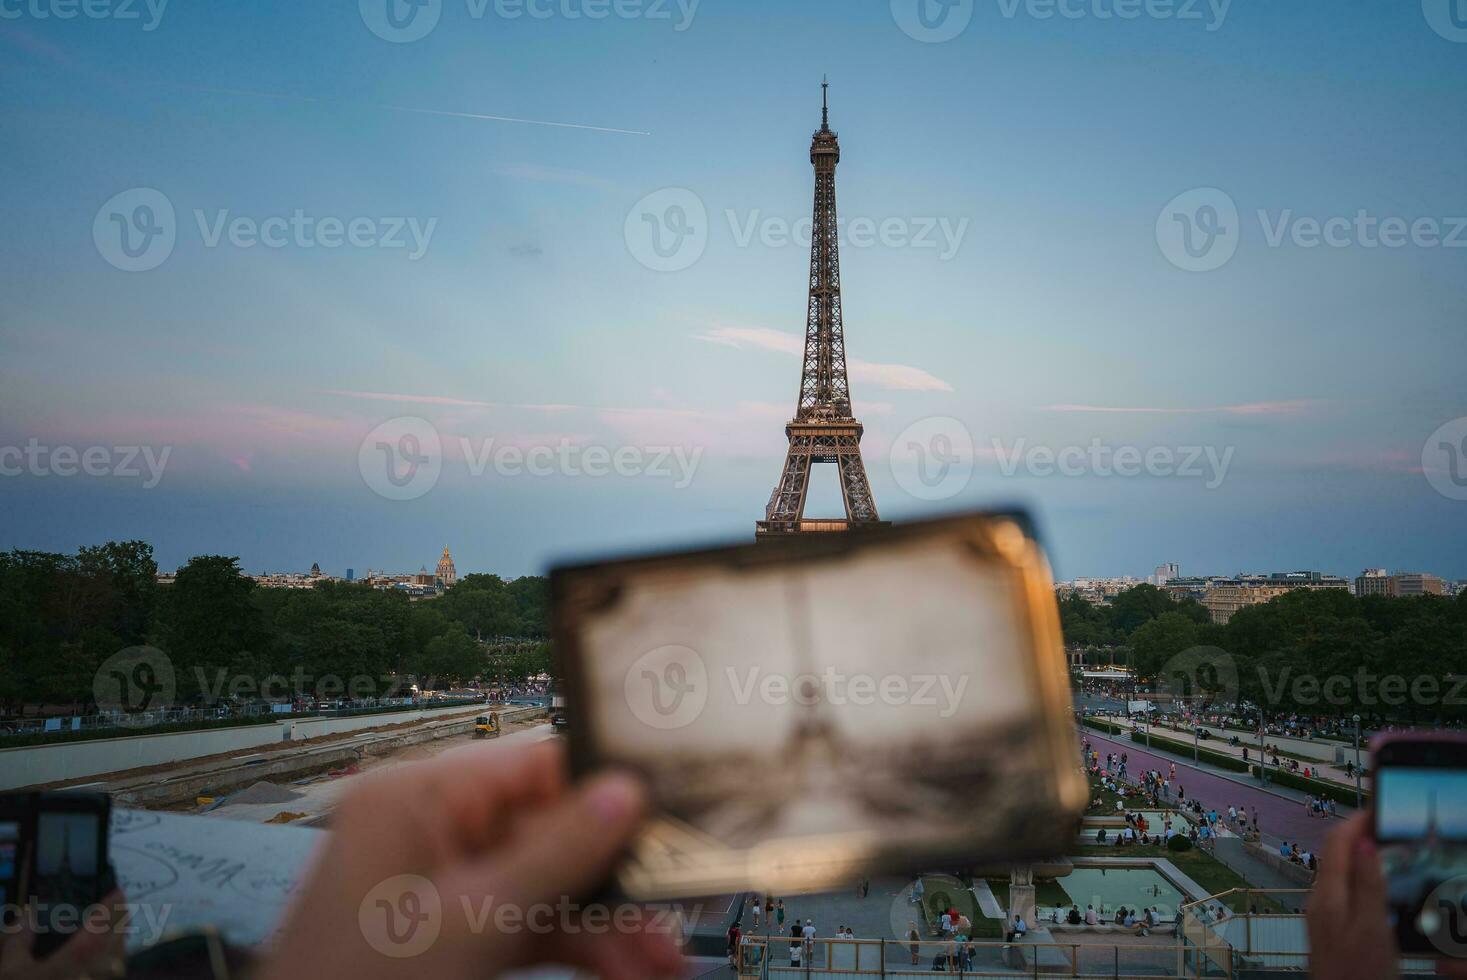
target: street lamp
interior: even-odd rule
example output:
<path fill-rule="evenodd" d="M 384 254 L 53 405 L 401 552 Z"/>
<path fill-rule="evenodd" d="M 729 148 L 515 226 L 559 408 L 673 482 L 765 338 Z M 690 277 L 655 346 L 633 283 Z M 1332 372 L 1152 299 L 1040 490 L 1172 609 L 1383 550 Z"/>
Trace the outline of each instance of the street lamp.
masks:
<path fill-rule="evenodd" d="M 1264 745 L 1264 725 L 1262 704 L 1258 704 L 1259 762 L 1259 772 L 1261 784 L 1267 786 L 1267 760 Z"/>
<path fill-rule="evenodd" d="M 1354 723 L 1355 767 L 1356 801 L 1357 810 L 1362 806 L 1360 745 L 1360 730 L 1361 716 L 1356 712 L 1352 717 Z"/>

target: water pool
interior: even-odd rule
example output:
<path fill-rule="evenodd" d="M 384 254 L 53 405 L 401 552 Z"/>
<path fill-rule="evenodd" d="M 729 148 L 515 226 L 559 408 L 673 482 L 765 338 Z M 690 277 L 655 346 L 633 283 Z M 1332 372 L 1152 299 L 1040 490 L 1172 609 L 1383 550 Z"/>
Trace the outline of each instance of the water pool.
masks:
<path fill-rule="evenodd" d="M 1113 868 L 1077 867 L 1068 875 L 1055 879 L 1055 883 L 1069 896 L 1071 903 L 1077 905 L 1083 915 L 1087 905 L 1093 905 L 1101 919 L 1112 917 L 1120 906 L 1138 910 L 1156 906 L 1163 920 L 1170 921 L 1187 898 L 1169 880 L 1152 868 L 1117 867 Z M 1049 920 L 1052 907 L 1041 907 L 1036 910 L 1041 922 Z M 1061 918 L 1069 910 L 1067 905 L 1061 908 Z"/>

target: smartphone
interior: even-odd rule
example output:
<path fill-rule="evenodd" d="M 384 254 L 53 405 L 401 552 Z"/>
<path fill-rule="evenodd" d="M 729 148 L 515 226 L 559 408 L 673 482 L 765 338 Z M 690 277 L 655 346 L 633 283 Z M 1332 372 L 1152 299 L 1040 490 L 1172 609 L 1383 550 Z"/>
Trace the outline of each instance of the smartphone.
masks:
<path fill-rule="evenodd" d="M 1467 952 L 1467 823 L 1467 733 L 1423 732 L 1382 735 L 1373 740 L 1370 751 L 1374 774 L 1374 830 L 1387 882 L 1389 915 L 1403 954 L 1462 955 Z"/>
<path fill-rule="evenodd" d="M 29 838 L 28 826 L 32 814 L 31 793 L 12 793 L 0 795 L 0 923 L 8 927 L 16 921 L 24 884 L 23 874 L 25 869 L 25 844 Z"/>
<path fill-rule="evenodd" d="M 112 889 L 113 878 L 108 859 L 110 798 L 106 793 L 66 792 L 35 793 L 31 821 L 29 892 L 36 917 L 35 955 L 41 958 L 60 946 L 75 933 L 81 918 Z"/>
<path fill-rule="evenodd" d="M 749 890 L 785 894 L 830 890 L 878 873 L 962 868 L 1058 853 L 1070 842 L 1088 791 L 1074 759 L 1073 712 L 1053 585 L 1043 552 L 1022 513 L 977 514 L 863 532 L 812 532 L 801 542 L 771 542 L 560 567 L 551 572 L 552 634 L 565 690 L 571 765 L 578 776 L 613 766 L 638 772 L 649 786 L 655 813 L 616 876 L 623 896 L 654 901 Z"/>

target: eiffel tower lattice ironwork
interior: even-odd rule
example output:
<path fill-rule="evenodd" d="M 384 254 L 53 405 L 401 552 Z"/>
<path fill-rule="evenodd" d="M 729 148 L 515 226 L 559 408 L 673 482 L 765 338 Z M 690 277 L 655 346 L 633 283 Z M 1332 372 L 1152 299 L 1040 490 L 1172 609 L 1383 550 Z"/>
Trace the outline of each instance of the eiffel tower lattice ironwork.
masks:
<path fill-rule="evenodd" d="M 863 427 L 852 412 L 843 333 L 835 188 L 835 171 L 841 155 L 837 135 L 828 125 L 828 84 L 823 82 L 822 126 L 813 135 L 810 153 L 815 179 L 808 303 L 802 377 L 796 414 L 786 427 L 789 447 L 781 474 L 766 509 L 765 520 L 757 522 L 756 538 L 779 537 L 802 533 L 840 531 L 880 527 L 890 524 L 880 520 L 860 452 Z M 804 513 L 812 465 L 831 462 L 837 466 L 845 512 L 844 519 L 804 519 Z"/>

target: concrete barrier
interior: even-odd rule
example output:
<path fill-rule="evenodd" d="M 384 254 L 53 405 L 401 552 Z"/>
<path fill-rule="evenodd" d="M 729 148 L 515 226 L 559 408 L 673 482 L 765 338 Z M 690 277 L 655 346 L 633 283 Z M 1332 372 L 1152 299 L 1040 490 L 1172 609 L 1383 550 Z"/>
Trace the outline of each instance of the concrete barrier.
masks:
<path fill-rule="evenodd" d="M 421 709 L 334 718 L 316 717 L 229 728 L 135 736 L 0 749 L 0 790 L 8 790 L 141 768 L 278 744 L 283 741 L 306 741 L 318 737 L 429 719 L 445 719 L 466 714 L 482 714 L 499 708 L 495 705 L 477 704 L 457 708 Z"/>
<path fill-rule="evenodd" d="M 1260 861 L 1301 887 L 1312 887 L 1316 875 L 1303 866 L 1283 857 L 1276 849 L 1251 842 L 1245 845 L 1248 855 Z"/>

